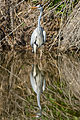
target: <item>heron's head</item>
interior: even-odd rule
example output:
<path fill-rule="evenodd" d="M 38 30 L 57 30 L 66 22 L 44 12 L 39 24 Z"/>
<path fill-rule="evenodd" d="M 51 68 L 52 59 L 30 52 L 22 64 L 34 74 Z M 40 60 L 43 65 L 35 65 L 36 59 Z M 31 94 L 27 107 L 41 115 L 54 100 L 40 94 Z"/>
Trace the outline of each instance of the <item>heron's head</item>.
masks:
<path fill-rule="evenodd" d="M 42 8 L 41 4 L 40 4 L 35 7 L 30 7 L 33 9 L 37 9 L 41 11 L 43 11 L 43 6 Z"/>

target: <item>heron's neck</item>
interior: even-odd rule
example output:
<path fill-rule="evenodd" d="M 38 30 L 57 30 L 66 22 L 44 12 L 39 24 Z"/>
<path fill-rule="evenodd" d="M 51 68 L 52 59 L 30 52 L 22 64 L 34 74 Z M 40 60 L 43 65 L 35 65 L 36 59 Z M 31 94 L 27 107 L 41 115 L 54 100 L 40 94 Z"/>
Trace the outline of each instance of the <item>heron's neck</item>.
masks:
<path fill-rule="evenodd" d="M 40 22 L 42 14 L 42 10 L 41 9 L 40 14 L 38 18 L 38 27 L 40 27 Z"/>

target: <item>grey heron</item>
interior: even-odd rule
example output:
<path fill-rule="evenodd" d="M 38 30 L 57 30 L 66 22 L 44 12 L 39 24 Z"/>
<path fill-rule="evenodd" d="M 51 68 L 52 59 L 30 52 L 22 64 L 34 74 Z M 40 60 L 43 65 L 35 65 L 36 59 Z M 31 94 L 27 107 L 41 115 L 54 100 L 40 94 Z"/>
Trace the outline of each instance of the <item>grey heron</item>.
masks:
<path fill-rule="evenodd" d="M 43 10 L 43 8 L 40 4 L 35 7 L 30 7 L 34 9 L 35 8 L 37 8 L 40 12 L 40 14 L 38 18 L 38 26 L 37 27 L 33 32 L 31 36 L 31 42 L 30 43 L 32 47 L 32 50 L 36 56 L 37 48 L 38 48 L 42 47 L 44 44 L 46 40 L 46 33 L 42 27 L 41 28 L 40 22 Z M 40 58 L 42 55 L 42 50 L 41 48 Z"/>

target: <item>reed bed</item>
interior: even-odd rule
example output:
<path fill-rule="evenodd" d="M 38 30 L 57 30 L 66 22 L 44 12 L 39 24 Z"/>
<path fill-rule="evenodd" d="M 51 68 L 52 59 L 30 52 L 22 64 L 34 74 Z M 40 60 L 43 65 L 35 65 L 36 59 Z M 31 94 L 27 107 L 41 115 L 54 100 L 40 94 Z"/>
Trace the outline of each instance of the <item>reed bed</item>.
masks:
<path fill-rule="evenodd" d="M 59 0 L 61 1 L 46 1 L 48 0 L 44 1 L 46 2 L 42 1 L 44 11 L 41 22 L 42 28 L 43 26 L 47 34 L 46 46 L 50 52 L 51 51 L 54 49 L 58 49 L 63 52 L 63 51 L 74 50 L 77 52 L 79 51 L 79 29 L 79 19 L 78 21 L 79 15 L 79 8 L 80 4 L 79 0 L 75 0 L 73 1 L 69 0 L 65 1 Z M 0 21 L 0 35 L 1 33 L 0 40 L 1 38 L 0 45 L 0 49 L 3 50 L 10 50 L 15 49 L 13 50 L 20 49 L 24 49 L 28 50 L 29 48 L 31 49 L 30 45 L 30 41 L 31 35 L 33 31 L 37 25 L 37 21 L 39 13 L 37 10 L 33 11 L 30 9 L 32 5 L 33 7 L 41 2 L 37 0 L 33 1 L 23 1 L 25 0 L 20 1 L 16 0 L 15 2 L 12 0 L 9 2 L 7 1 L 5 2 L 2 0 L 0 6 L 1 6 L 1 10 L 0 15 L 1 16 Z M 74 25 L 74 30 L 73 28 Z M 76 12 L 76 16 L 75 14 Z M 10 23 L 9 21 L 10 19 Z M 74 24 L 75 22 L 75 26 Z M 67 33 L 66 31 L 67 29 Z M 69 35 L 68 33 L 69 31 Z"/>

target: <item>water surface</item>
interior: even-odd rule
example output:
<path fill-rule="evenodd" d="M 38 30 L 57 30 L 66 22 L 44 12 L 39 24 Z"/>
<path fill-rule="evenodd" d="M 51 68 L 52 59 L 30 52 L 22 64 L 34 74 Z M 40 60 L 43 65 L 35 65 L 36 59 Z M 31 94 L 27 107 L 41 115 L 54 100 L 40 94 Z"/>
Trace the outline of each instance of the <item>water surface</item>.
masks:
<path fill-rule="evenodd" d="M 64 120 L 79 120 L 80 118 L 80 60 L 78 56 L 76 57 L 78 58 L 73 58 L 72 56 L 64 55 L 56 55 L 52 54 L 44 55 L 40 61 L 39 56 L 35 60 L 32 53 L 24 51 L 20 51 L 18 52 L 14 52 L 0 53 L 0 119 L 3 120 L 31 120 L 36 119 L 49 120 L 47 119 L 54 120 L 59 120 L 57 119 Z"/>

